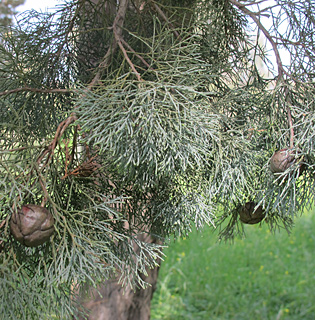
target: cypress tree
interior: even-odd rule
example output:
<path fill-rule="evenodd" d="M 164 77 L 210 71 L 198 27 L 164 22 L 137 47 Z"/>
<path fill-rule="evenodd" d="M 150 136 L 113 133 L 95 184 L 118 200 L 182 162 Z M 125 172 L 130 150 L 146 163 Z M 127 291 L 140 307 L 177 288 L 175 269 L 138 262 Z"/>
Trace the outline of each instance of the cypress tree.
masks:
<path fill-rule="evenodd" d="M 0 313 L 4 319 L 56 319 L 88 318 L 86 307 L 91 310 L 91 319 L 148 319 L 150 300 L 153 293 L 163 249 L 169 238 L 185 236 L 196 226 L 199 230 L 206 225 L 218 229 L 219 238 L 227 240 L 244 233 L 243 223 L 266 223 L 273 230 L 284 228 L 289 231 L 296 217 L 314 203 L 315 112 L 314 95 L 314 5 L 312 1 L 276 1 L 270 6 L 268 1 L 208 0 L 185 1 L 181 0 L 80 0 L 65 2 L 48 13 L 27 12 L 21 17 L 16 26 L 3 30 L 0 48 L 0 139 L 1 143 L 0 158 Z M 98 288 L 93 298 L 89 293 Z"/>

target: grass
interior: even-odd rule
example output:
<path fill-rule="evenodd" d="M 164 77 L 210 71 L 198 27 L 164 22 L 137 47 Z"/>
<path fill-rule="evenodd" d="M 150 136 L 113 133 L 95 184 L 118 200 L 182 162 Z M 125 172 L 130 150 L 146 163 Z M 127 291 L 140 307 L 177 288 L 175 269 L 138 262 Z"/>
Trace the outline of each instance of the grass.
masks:
<path fill-rule="evenodd" d="M 180 239 L 173 243 L 165 252 L 167 257 L 161 266 L 157 290 L 154 295 L 152 302 L 151 320 L 244 320 L 302 320 L 315 320 L 315 214 L 310 213 L 296 220 L 296 224 L 290 236 L 284 230 L 279 233 L 272 234 L 265 225 L 261 227 L 250 225 L 246 226 L 246 238 L 236 240 L 233 244 L 217 243 L 217 235 L 208 229 L 200 233 L 196 231 L 192 233 L 189 239 Z"/>

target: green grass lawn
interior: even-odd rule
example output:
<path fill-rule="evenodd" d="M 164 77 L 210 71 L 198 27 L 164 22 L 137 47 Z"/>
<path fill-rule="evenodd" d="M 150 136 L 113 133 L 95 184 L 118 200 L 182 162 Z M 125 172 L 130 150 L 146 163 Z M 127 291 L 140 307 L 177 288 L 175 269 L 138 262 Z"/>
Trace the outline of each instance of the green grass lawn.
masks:
<path fill-rule="evenodd" d="M 165 251 L 166 257 L 162 265 L 159 276 L 158 288 L 153 298 L 151 320 L 197 320 L 201 319 L 222 320 L 254 320 L 258 319 L 315 320 L 315 214 L 311 213 L 297 219 L 290 237 L 285 230 L 272 235 L 266 226 L 246 225 L 246 239 L 236 239 L 233 244 L 218 243 L 216 234 L 208 228 L 201 232 L 193 232 L 189 239 L 179 239 Z"/>

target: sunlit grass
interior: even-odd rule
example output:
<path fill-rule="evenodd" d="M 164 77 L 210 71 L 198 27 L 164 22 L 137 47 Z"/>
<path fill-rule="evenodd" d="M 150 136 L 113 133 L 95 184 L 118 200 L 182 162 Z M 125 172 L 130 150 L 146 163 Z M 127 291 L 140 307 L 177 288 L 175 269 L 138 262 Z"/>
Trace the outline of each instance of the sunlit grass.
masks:
<path fill-rule="evenodd" d="M 296 220 L 296 224 L 290 236 L 284 231 L 272 235 L 266 226 L 246 226 L 246 239 L 236 239 L 235 244 L 218 243 L 216 234 L 208 229 L 201 233 L 193 232 L 189 239 L 181 239 L 172 244 L 165 252 L 167 256 L 160 270 L 158 286 L 152 302 L 152 320 L 161 319 L 165 320 L 208 319 L 247 320 L 258 319 L 315 320 L 315 214 L 308 214 Z"/>

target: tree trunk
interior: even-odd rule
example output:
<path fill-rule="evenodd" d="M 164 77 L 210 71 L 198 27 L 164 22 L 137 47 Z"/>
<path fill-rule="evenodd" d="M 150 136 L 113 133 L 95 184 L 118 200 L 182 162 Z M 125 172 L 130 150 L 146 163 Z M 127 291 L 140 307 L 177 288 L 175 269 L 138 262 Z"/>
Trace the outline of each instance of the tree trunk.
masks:
<path fill-rule="evenodd" d="M 145 289 L 138 288 L 134 290 L 129 286 L 123 286 L 118 283 L 119 277 L 104 281 L 104 283 L 97 288 L 88 288 L 89 295 L 85 297 L 81 297 L 79 301 L 81 307 L 88 312 L 88 316 L 74 316 L 74 320 L 149 320 L 151 300 L 156 287 L 158 275 L 159 267 L 152 269 L 147 269 L 147 276 L 141 275 L 142 280 L 150 285 Z M 86 22 L 81 25 L 82 30 L 80 47 L 82 52 L 82 56 L 79 60 L 84 64 L 78 69 L 82 70 L 83 83 L 86 76 L 84 71 L 94 67 L 96 62 L 102 59 L 109 48 L 114 52 L 117 46 L 113 46 L 104 47 L 100 50 L 101 44 L 97 43 L 98 35 L 97 30 L 106 29 L 111 28 L 117 22 L 119 33 L 123 28 L 123 24 L 126 12 L 128 8 L 134 11 L 141 12 L 141 7 L 145 2 L 142 0 L 131 1 L 127 0 L 122 0 L 118 2 L 115 0 L 91 0 L 92 6 L 88 1 L 85 6 L 82 14 Z M 149 236 L 140 236 L 142 241 L 153 243 L 157 240 Z M 83 32 L 88 28 L 96 29 L 95 36 L 93 32 Z M 104 11 L 106 16 L 101 16 Z M 156 262 L 160 265 L 160 260 Z M 131 2 L 132 5 L 128 7 Z"/>
<path fill-rule="evenodd" d="M 149 271 L 148 277 L 145 280 L 152 285 L 145 289 L 138 289 L 134 292 L 130 287 L 124 288 L 119 284 L 117 280 L 106 281 L 99 289 L 100 294 L 94 289 L 91 297 L 84 301 L 82 305 L 88 310 L 89 314 L 86 318 L 82 317 L 76 319 L 81 320 L 85 319 L 92 320 L 150 320 L 150 310 L 151 300 L 155 291 L 158 274 L 158 268 Z"/>
<path fill-rule="evenodd" d="M 159 267 L 147 270 L 147 276 L 141 275 L 141 278 L 150 285 L 145 289 L 138 288 L 135 291 L 131 289 L 129 285 L 122 287 L 122 285 L 118 283 L 118 278 L 108 280 L 96 289 L 90 288 L 88 297 L 84 297 L 80 302 L 82 306 L 88 313 L 87 317 L 82 316 L 74 318 L 77 320 L 150 320 L 150 312 L 151 300 L 156 287 L 158 277 Z M 146 237 L 146 241 L 154 242 L 156 240 L 151 237 Z"/>

